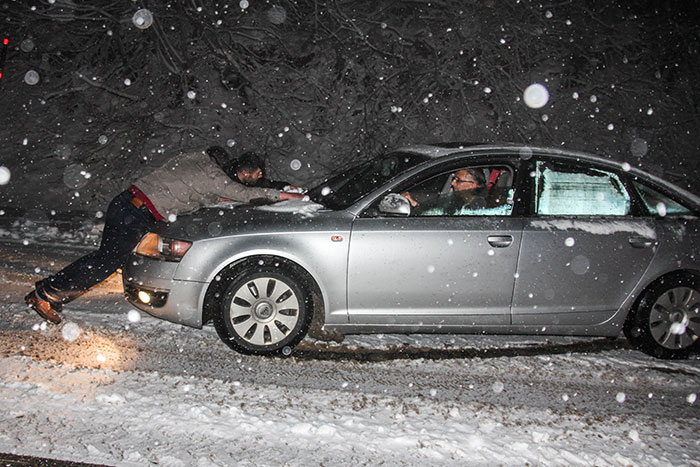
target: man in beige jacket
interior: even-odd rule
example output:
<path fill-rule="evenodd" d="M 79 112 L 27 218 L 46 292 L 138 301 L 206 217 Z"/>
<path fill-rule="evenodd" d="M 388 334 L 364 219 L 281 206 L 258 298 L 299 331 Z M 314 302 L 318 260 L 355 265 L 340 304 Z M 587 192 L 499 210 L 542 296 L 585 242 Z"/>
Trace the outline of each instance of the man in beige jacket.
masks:
<path fill-rule="evenodd" d="M 228 164 L 226 151 L 218 146 L 203 151 L 178 155 L 150 174 L 139 179 L 125 191 L 115 197 L 108 207 L 100 248 L 74 262 L 55 274 L 37 282 L 35 289 L 25 297 L 25 302 L 47 321 L 56 324 L 61 322 L 62 305 L 75 299 L 92 287 L 102 282 L 124 264 L 129 254 L 147 232 L 158 222 L 172 222 L 180 215 L 195 211 L 204 206 L 217 203 L 222 197 L 236 201 L 247 202 L 260 199 L 268 201 L 302 198 L 300 194 L 282 192 L 276 189 L 247 186 L 234 181 L 221 169 Z"/>

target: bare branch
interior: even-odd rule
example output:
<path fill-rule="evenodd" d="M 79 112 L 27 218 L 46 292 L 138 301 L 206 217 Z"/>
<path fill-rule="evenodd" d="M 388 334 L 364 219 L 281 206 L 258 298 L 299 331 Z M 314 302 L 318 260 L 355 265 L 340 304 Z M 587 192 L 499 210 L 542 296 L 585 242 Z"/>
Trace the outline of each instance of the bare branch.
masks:
<path fill-rule="evenodd" d="M 76 72 L 75 75 L 82 80 L 91 86 L 102 89 L 112 94 L 134 101 L 138 101 L 139 97 L 133 95 L 127 94 L 109 87 L 103 84 L 90 79 L 85 76 L 80 72 Z"/>

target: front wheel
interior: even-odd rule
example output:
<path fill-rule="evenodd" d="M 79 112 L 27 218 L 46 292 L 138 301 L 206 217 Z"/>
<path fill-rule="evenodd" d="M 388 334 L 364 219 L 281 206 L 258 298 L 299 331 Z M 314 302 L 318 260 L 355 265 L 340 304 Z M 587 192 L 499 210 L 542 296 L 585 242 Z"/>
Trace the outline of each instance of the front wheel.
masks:
<path fill-rule="evenodd" d="M 687 358 L 690 353 L 700 349 L 700 277 L 691 274 L 679 273 L 659 279 L 646 290 L 633 313 L 627 319 L 624 329 L 625 335 L 633 346 L 656 358 L 673 359 Z"/>
<path fill-rule="evenodd" d="M 220 311 L 214 315 L 214 324 L 220 338 L 230 347 L 240 353 L 262 355 L 289 354 L 292 348 L 302 340 L 308 331 L 313 313 L 311 295 L 303 278 L 304 274 L 298 267 L 273 260 L 261 261 L 253 263 L 247 263 L 241 267 L 233 277 L 227 280 L 220 303 Z"/>

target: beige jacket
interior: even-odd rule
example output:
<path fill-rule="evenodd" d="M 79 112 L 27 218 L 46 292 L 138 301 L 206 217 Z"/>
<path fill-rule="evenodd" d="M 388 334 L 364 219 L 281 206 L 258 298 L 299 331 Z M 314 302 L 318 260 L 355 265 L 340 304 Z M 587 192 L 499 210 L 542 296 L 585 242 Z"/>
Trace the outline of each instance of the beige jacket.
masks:
<path fill-rule="evenodd" d="M 203 151 L 192 153 L 183 153 L 171 159 L 164 165 L 150 174 L 138 179 L 134 184 L 138 188 L 147 196 L 161 215 L 168 221 L 172 215 L 180 215 L 195 211 L 203 206 L 215 204 L 222 198 L 228 198 L 235 201 L 246 202 L 262 198 L 272 200 L 280 200 L 280 192 L 274 189 L 251 187 L 235 182 Z"/>

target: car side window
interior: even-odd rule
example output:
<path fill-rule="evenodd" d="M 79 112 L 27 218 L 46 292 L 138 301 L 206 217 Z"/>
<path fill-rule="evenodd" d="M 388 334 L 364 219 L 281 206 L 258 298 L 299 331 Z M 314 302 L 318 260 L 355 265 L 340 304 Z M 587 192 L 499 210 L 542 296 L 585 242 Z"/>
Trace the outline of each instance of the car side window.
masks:
<path fill-rule="evenodd" d="M 514 190 L 513 185 L 513 170 L 507 166 L 480 166 L 459 168 L 428 179 L 412 187 L 402 194 L 410 194 L 412 201 L 411 217 L 419 217 L 509 216 L 513 209 Z M 479 180 L 477 185 L 475 178 Z"/>
<path fill-rule="evenodd" d="M 581 215 L 604 216 L 623 216 L 630 214 L 630 196 L 616 174 L 597 169 L 587 168 L 577 168 L 540 161 L 538 161 L 534 175 L 535 179 L 535 214 L 540 215 Z"/>
<path fill-rule="evenodd" d="M 662 194 L 656 190 L 637 181 L 633 181 L 634 186 L 638 191 L 645 205 L 651 214 L 663 216 L 668 215 L 678 214 L 682 215 L 691 214 L 691 210 L 668 197 Z"/>

